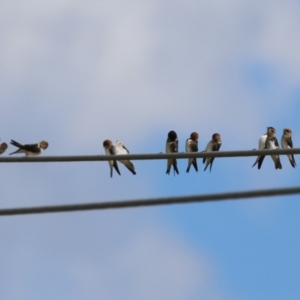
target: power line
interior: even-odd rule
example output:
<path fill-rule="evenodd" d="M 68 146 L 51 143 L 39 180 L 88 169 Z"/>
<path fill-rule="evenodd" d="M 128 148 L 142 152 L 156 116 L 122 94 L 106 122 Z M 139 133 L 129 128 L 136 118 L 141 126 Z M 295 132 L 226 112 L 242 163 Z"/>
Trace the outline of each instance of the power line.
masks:
<path fill-rule="evenodd" d="M 217 193 L 213 194 L 169 197 L 157 198 L 153 198 L 138 200 L 117 201 L 92 203 L 81 204 L 59 205 L 50 206 L 32 207 L 13 208 L 5 209 L 0 209 L 0 216 L 22 215 L 29 214 L 55 213 L 60 212 L 68 212 L 92 210 L 117 209 L 126 208 L 143 207 L 163 205 L 177 204 L 200 203 L 212 201 L 217 201 L 232 200 L 252 198 L 278 196 L 300 194 L 300 187 L 293 187 L 291 188 L 285 188 L 271 189 L 257 190 L 238 192 Z"/>
<path fill-rule="evenodd" d="M 300 154 L 300 148 L 294 148 L 292 149 L 284 149 L 268 150 L 270 149 L 262 150 L 247 150 L 227 151 L 211 152 L 175 153 L 140 154 L 114 155 L 91 155 L 57 156 L 43 156 L 35 157 L 37 156 L 9 157 L 0 157 L 0 163 L 14 163 L 19 162 L 23 163 L 34 162 L 63 162 L 98 161 L 121 160 L 127 159 L 134 160 L 161 160 L 169 158 L 185 159 L 188 158 L 201 158 L 214 157 L 218 158 L 233 157 L 247 157 L 263 155 L 273 155 Z"/>

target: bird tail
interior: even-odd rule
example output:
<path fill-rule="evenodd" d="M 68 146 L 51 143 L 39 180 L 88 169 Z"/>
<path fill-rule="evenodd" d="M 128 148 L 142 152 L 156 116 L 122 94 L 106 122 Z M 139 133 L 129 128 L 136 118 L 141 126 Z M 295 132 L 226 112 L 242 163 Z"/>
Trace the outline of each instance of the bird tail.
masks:
<path fill-rule="evenodd" d="M 209 166 L 210 162 L 207 161 L 205 166 L 204 170 L 205 172 L 208 166 Z"/>
<path fill-rule="evenodd" d="M 258 161 L 258 169 L 260 169 L 264 160 L 265 156 L 261 156 Z"/>
<path fill-rule="evenodd" d="M 169 176 L 171 168 L 172 164 L 172 160 L 170 159 L 168 159 L 167 162 L 167 167 L 166 174 L 168 174 Z"/>
<path fill-rule="evenodd" d="M 281 161 L 280 160 L 279 155 L 278 158 L 276 162 L 275 168 L 278 169 L 282 169 Z"/>
<path fill-rule="evenodd" d="M 263 161 L 265 157 L 266 156 L 258 156 L 255 162 L 252 167 L 254 167 L 257 163 L 258 165 L 258 169 L 260 169 L 262 165 Z"/>
<path fill-rule="evenodd" d="M 296 166 L 296 164 L 293 153 L 292 155 L 289 155 L 288 157 L 291 164 L 294 169 Z"/>
<path fill-rule="evenodd" d="M 173 163 L 174 173 L 175 176 L 175 171 L 178 175 L 179 173 L 177 166 L 177 160 L 175 159 L 173 159 Z"/>
<path fill-rule="evenodd" d="M 126 163 L 124 163 L 124 164 L 130 172 L 134 175 L 136 175 L 135 168 L 134 170 L 134 166 L 130 161 L 126 161 Z"/>
<path fill-rule="evenodd" d="M 11 144 L 17 147 L 22 147 L 23 145 L 13 140 L 11 140 L 10 144 Z"/>
<path fill-rule="evenodd" d="M 189 173 L 190 168 L 192 164 L 191 162 L 188 162 L 188 167 L 187 165 L 186 173 Z"/>
<path fill-rule="evenodd" d="M 23 153 L 21 151 L 21 149 L 20 149 L 16 150 L 16 151 L 9 154 L 10 155 L 19 153 Z"/>
<path fill-rule="evenodd" d="M 190 169 L 190 168 L 192 164 L 197 172 L 198 172 L 198 168 L 196 159 L 189 159 L 188 166 L 186 172 L 188 173 Z"/>
<path fill-rule="evenodd" d="M 19 148 L 19 149 L 14 152 L 10 153 L 9 155 L 15 154 L 18 153 L 22 153 L 21 149 L 23 148 L 23 145 L 13 140 L 11 140 L 10 144 L 11 144 Z"/>
<path fill-rule="evenodd" d="M 214 159 L 214 156 L 211 160 L 210 165 L 210 173 L 211 171 Z"/>
<path fill-rule="evenodd" d="M 113 161 L 113 166 L 112 171 L 113 169 L 114 168 L 119 175 L 121 175 L 121 174 L 118 167 L 117 161 Z"/>
<path fill-rule="evenodd" d="M 196 158 L 195 158 L 192 163 L 196 171 L 197 173 L 198 171 L 198 167 Z"/>
<path fill-rule="evenodd" d="M 204 170 L 205 172 L 208 167 L 209 165 L 210 167 L 210 173 L 211 171 L 214 159 L 214 157 L 210 158 L 208 158 L 206 162 L 206 166 L 205 166 Z"/>

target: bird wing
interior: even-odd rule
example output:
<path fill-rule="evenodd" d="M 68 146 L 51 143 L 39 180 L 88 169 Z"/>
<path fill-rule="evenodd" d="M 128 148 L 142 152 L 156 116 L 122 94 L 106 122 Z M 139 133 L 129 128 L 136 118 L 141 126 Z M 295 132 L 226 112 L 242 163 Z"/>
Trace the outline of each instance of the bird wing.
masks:
<path fill-rule="evenodd" d="M 191 144 L 192 151 L 194 152 L 198 152 L 198 142 L 197 141 L 193 141 Z"/>
<path fill-rule="evenodd" d="M 41 150 L 39 146 L 39 144 L 26 144 L 22 147 L 24 147 L 23 149 L 28 151 L 35 152 L 39 152 Z"/>
<path fill-rule="evenodd" d="M 21 149 L 32 152 L 39 152 L 40 150 L 39 144 L 26 144 L 24 145 L 17 142 L 13 140 L 11 140 L 11 144 L 15 146 L 20 148 Z"/>
<path fill-rule="evenodd" d="M 293 148 L 293 144 L 292 139 L 291 137 L 287 137 L 286 139 L 287 145 L 291 148 Z"/>
<path fill-rule="evenodd" d="M 170 143 L 170 148 L 171 152 L 178 152 L 178 141 L 176 138 L 176 140 Z"/>
<path fill-rule="evenodd" d="M 277 139 L 278 138 L 274 137 L 273 140 L 276 147 L 279 148 L 279 144 Z"/>
<path fill-rule="evenodd" d="M 219 143 L 217 143 L 213 145 L 213 151 L 219 151 L 219 150 L 221 146 L 221 144 Z"/>
<path fill-rule="evenodd" d="M 123 145 L 122 144 L 123 149 L 129 154 L 129 150 Z"/>

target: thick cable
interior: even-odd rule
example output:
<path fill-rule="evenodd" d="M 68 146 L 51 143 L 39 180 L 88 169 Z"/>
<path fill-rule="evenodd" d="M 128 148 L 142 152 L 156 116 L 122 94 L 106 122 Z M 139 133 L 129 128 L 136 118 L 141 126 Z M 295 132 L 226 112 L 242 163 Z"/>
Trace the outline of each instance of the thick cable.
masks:
<path fill-rule="evenodd" d="M 122 201 L 99 202 L 93 203 L 74 204 L 33 207 L 10 208 L 4 209 L 0 209 L 0 216 L 25 215 L 30 214 L 54 213 L 94 210 L 117 209 L 141 207 L 157 206 L 175 204 L 202 203 L 212 201 L 216 201 L 233 200 L 255 198 L 291 195 L 300 194 L 300 187 L 292 187 L 290 188 L 281 188 L 273 189 L 255 190 L 236 192 L 218 193 L 201 195 L 181 196 L 157 198 L 142 199 Z"/>
<path fill-rule="evenodd" d="M 291 149 L 262 150 L 247 150 L 227 151 L 211 152 L 175 153 L 167 153 L 145 154 L 112 155 L 85 155 L 63 156 L 18 156 L 10 157 L 0 156 L 0 163 L 18 163 L 41 162 L 71 162 L 98 161 L 121 160 L 127 159 L 132 160 L 161 160 L 169 158 L 185 159 L 188 158 L 201 158 L 214 157 L 218 158 L 241 157 L 247 157 L 265 155 L 273 155 L 300 154 L 300 148 L 295 148 Z"/>

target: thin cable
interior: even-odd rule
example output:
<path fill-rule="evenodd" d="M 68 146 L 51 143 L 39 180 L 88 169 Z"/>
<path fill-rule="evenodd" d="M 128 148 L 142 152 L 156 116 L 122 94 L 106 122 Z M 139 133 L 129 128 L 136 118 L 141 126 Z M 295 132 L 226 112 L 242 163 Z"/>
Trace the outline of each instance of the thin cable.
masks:
<path fill-rule="evenodd" d="M 252 198 L 278 196 L 300 194 L 300 187 L 293 187 L 291 188 L 285 188 L 271 189 L 257 190 L 238 192 L 219 193 L 215 194 L 197 195 L 175 197 L 153 198 L 138 200 L 119 201 L 111 202 L 91 203 L 81 204 L 59 205 L 49 206 L 16 208 L 0 209 L 0 216 L 22 215 L 29 214 L 55 213 L 60 212 L 68 212 L 92 210 L 116 209 L 123 208 L 145 207 L 152 206 L 176 204 L 201 203 L 211 201 L 217 201 L 232 200 Z"/>
<path fill-rule="evenodd" d="M 34 162 L 69 162 L 92 161 L 98 161 L 121 160 L 127 159 L 134 160 L 161 160 L 169 158 L 185 159 L 188 158 L 201 158 L 214 157 L 218 158 L 231 157 L 246 157 L 264 155 L 272 155 L 279 154 L 277 155 L 292 154 L 300 154 L 300 148 L 295 148 L 291 149 L 262 150 L 249 150 L 227 151 L 212 152 L 174 153 L 141 154 L 115 155 L 92 155 L 70 156 L 41 156 L 37 157 L 33 156 L 13 157 L 0 157 L 0 163 L 14 163 L 19 162 L 23 163 Z"/>

